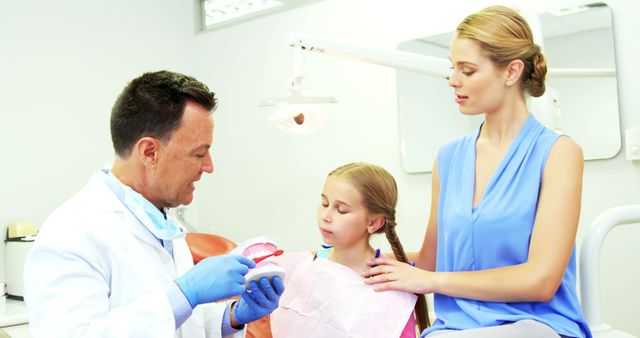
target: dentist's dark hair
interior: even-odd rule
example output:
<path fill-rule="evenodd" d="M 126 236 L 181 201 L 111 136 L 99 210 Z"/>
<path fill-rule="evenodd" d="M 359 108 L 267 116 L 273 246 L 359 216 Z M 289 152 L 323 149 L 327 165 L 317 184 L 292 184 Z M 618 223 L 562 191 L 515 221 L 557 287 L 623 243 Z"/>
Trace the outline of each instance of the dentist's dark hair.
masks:
<path fill-rule="evenodd" d="M 375 233 L 385 233 L 387 239 L 397 260 L 405 263 L 409 263 L 406 254 L 395 230 L 396 224 L 395 216 L 398 197 L 398 190 L 396 182 L 392 175 L 382 167 L 368 163 L 358 162 L 344 165 L 332 171 L 329 175 L 339 178 L 352 185 L 363 197 L 363 204 L 371 214 L 385 216 L 386 224 Z M 414 310 L 415 319 L 421 333 L 426 328 L 430 326 L 426 298 L 424 294 L 417 294 L 418 298 Z"/>
<path fill-rule="evenodd" d="M 117 155 L 122 158 L 127 158 L 130 154 L 133 147 L 140 138 L 148 136 L 156 138 L 163 142 L 168 141 L 172 134 L 180 125 L 187 100 L 200 105 L 211 112 L 216 108 L 217 101 L 213 92 L 204 84 L 190 76 L 168 71 L 146 72 L 137 78 L 133 79 L 124 89 L 117 99 L 112 109 L 110 123 L 110 127 L 113 146 Z"/>

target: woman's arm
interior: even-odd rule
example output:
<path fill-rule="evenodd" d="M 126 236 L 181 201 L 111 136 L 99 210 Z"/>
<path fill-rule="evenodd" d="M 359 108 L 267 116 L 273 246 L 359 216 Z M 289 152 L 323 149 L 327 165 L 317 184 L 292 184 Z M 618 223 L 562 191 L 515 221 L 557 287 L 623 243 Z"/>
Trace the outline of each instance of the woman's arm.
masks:
<path fill-rule="evenodd" d="M 528 261 L 518 265 L 478 271 L 442 273 L 427 271 L 394 261 L 386 259 L 374 262 L 379 265 L 369 270 L 364 276 L 375 276 L 366 280 L 366 284 L 376 284 L 376 290 L 398 289 L 418 293 L 438 293 L 456 297 L 490 301 L 514 302 L 521 301 L 547 301 L 552 298 L 559 286 L 571 255 L 579 222 L 583 168 L 583 156 L 581 148 L 573 141 L 561 136 L 552 148 L 544 170 L 535 221 L 530 243 Z M 425 239 L 425 245 L 430 238 L 428 229 Z"/>
<path fill-rule="evenodd" d="M 437 247 L 437 221 L 438 217 L 439 183 L 439 177 L 437 169 L 437 158 L 433 165 L 432 174 L 432 194 L 429 218 L 427 228 L 421 249 L 416 253 L 408 253 L 409 260 L 415 262 L 417 267 L 426 270 L 435 271 Z"/>

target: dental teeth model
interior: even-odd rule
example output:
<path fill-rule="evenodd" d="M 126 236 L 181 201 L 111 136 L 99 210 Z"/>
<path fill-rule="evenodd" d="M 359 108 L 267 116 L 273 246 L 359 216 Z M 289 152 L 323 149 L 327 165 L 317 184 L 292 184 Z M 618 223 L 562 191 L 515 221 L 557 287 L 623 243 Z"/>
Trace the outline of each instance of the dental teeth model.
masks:
<path fill-rule="evenodd" d="M 283 250 L 277 249 L 277 245 L 274 239 L 265 236 L 261 236 L 244 241 L 230 253 L 243 255 L 253 260 L 257 265 L 245 275 L 245 287 L 249 287 L 251 280 L 258 282 L 262 277 L 266 277 L 270 280 L 276 276 L 280 277 L 284 283 L 285 272 L 282 268 L 272 261 L 272 257 L 278 256 L 283 253 Z"/>

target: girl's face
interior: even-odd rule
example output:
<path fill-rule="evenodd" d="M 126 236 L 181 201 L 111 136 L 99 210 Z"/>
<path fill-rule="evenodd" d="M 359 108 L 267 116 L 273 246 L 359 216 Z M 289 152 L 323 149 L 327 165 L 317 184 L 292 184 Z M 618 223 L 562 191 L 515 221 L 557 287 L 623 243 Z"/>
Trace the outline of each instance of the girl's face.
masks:
<path fill-rule="evenodd" d="M 452 72 L 447 83 L 454 89 L 455 101 L 459 106 L 460 112 L 466 115 L 475 115 L 485 113 L 491 113 L 500 109 L 505 99 L 506 89 L 505 85 L 508 73 L 506 69 L 500 69 L 486 56 L 482 52 L 477 43 L 470 39 L 453 37 L 450 48 L 450 60 L 452 64 Z"/>
<path fill-rule="evenodd" d="M 364 241 L 368 242 L 369 235 L 367 225 L 371 220 L 370 214 L 364 205 L 361 193 L 350 184 L 339 178 L 333 176 L 329 176 L 325 183 L 321 197 L 321 202 L 317 214 L 318 226 L 324 242 L 337 248 L 344 248 L 351 247 Z"/>

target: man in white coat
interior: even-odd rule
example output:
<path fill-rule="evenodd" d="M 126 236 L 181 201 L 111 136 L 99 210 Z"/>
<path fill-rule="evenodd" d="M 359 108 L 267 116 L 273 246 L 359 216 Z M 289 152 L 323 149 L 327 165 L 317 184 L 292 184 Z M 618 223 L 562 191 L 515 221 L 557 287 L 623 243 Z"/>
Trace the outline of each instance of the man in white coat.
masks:
<path fill-rule="evenodd" d="M 214 94 L 202 83 L 191 77 L 166 71 L 143 74 L 131 81 L 117 99 L 111 114 L 111 131 L 116 157 L 112 170 L 99 170 L 82 189 L 57 209 L 44 223 L 25 265 L 24 276 L 25 300 L 29 310 L 29 324 L 34 337 L 172 337 L 192 338 L 244 336 L 244 324 L 258 319 L 272 312 L 277 306 L 284 288 L 279 278 L 265 278 L 245 289 L 244 276 L 254 262 L 238 254 L 206 258 L 194 266 L 181 229 L 167 214 L 168 208 L 189 204 L 193 200 L 194 185 L 204 173 L 213 173 L 213 165 L 209 150 L 212 144 L 214 122 L 211 114 L 217 104 Z M 216 302 L 241 294 L 239 301 Z"/>

